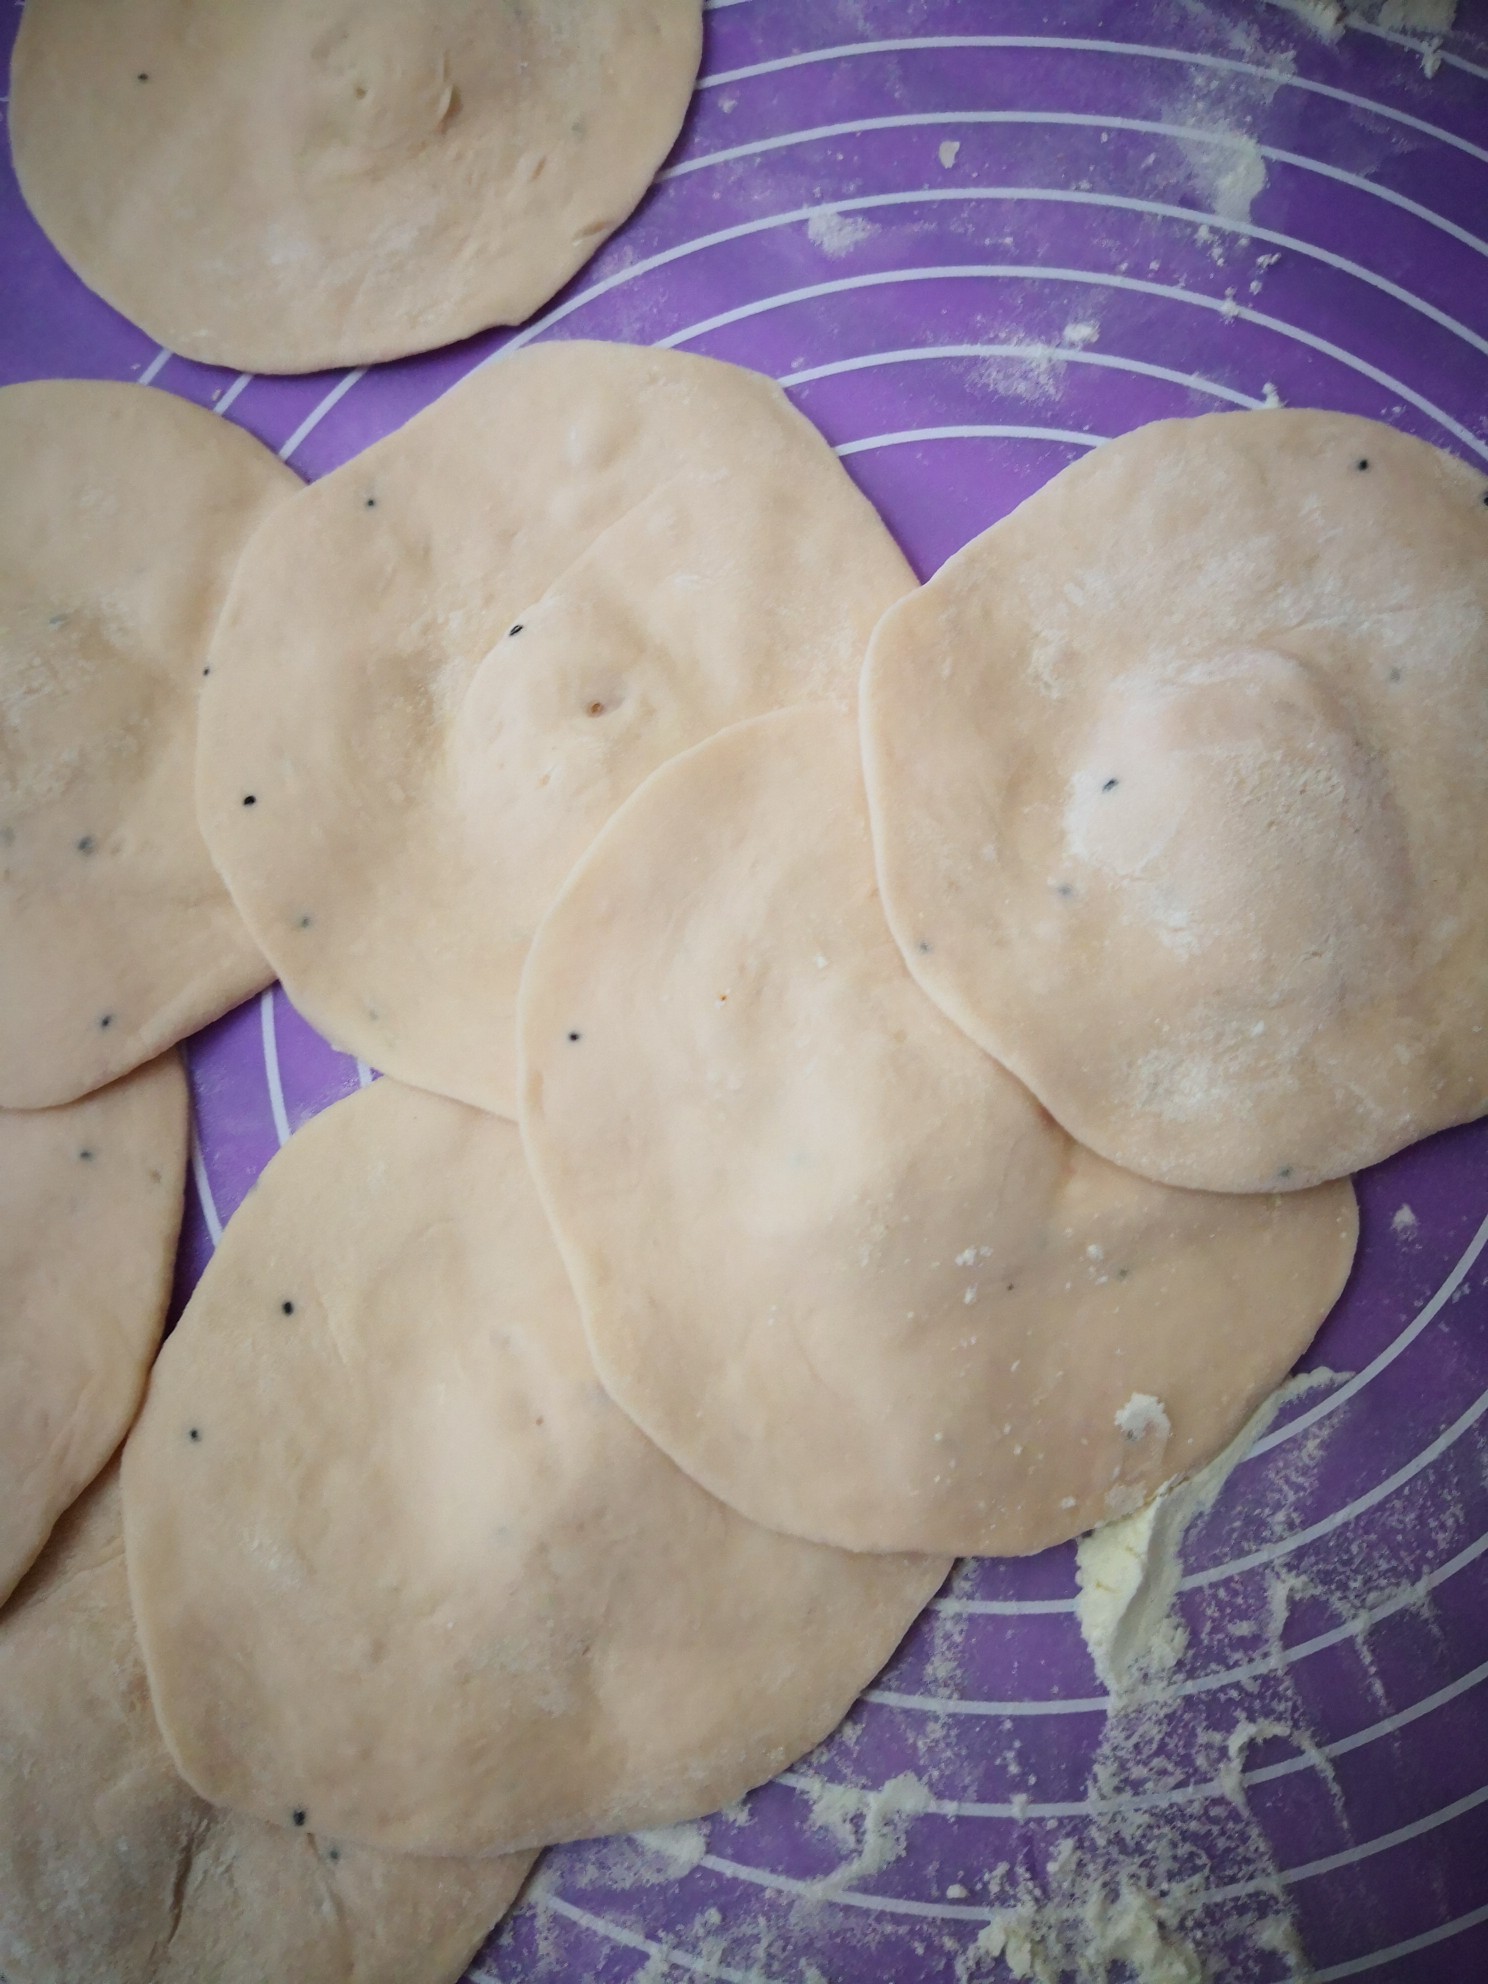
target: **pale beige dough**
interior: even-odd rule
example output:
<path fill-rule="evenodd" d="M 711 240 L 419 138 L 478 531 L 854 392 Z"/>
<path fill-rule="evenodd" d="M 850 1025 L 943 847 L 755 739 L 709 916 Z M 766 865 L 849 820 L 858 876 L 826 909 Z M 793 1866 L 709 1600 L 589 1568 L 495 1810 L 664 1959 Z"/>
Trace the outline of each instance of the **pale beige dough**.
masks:
<path fill-rule="evenodd" d="M 206 1805 L 179 1779 L 156 1729 L 130 1611 L 122 1540 L 117 1469 L 111 1469 L 59 1525 L 46 1552 L 0 1618 L 0 1972 L 10 1984 L 453 1984 L 523 1883 L 531 1855 L 481 1861 L 383 1856 L 322 1834 L 284 1830 Z"/>
<path fill-rule="evenodd" d="M 334 1107 L 294 1137 L 241 1208 L 159 1363 L 123 1464 L 130 1580 L 157 1712 L 178 1766 L 202 1795 L 270 1819 L 413 1851 L 484 1852 L 686 1820 L 728 1803 L 802 1754 L 833 1729 L 949 1569 L 944 1557 L 862 1558 L 769 1534 L 702 1493 L 604 1395 L 513 1124 L 386 1080 Z"/>
<path fill-rule="evenodd" d="M 1115 1162 L 1173 1184 L 1224 1190 L 1294 1189 L 1348 1173 L 1488 1108 L 1488 1039 L 1482 1010 L 1488 941 L 1488 490 L 1481 475 L 1419 441 L 1353 415 L 1269 410 L 1159 422 L 1099 448 L 966 548 L 876 631 L 864 679 L 863 734 L 880 878 L 889 919 L 913 973 L 948 1016 L 1020 1076 L 1073 1135 Z"/>
<path fill-rule="evenodd" d="M 757 1521 L 847 1547 L 1002 1554 L 1035 1551 L 1136 1506 L 1161 1484 L 1214 1455 L 1304 1349 L 1346 1279 L 1357 1232 L 1348 1184 L 1298 1198 L 1223 1198 L 1150 1186 L 1074 1146 L 1017 1081 L 944 1019 L 907 974 L 878 904 L 854 724 L 830 707 L 784 712 L 737 726 L 660 769 L 595 840 L 535 939 L 522 991 L 523 1128 L 535 1176 L 556 1229 L 602 1378 L 620 1405 L 700 1483 Z"/>
<path fill-rule="evenodd" d="M 492 325 L 521 322 L 556 292 L 636 206 L 680 129 L 701 56 L 701 0 L 125 0 L 28 0 L 12 59 L 10 123 L 17 174 L 28 205 L 56 247 L 85 282 L 175 353 L 245 371 L 280 373 L 373 362 L 446 344 Z"/>
<path fill-rule="evenodd" d="M 210 637 L 238 556 L 251 531 L 299 484 L 252 436 L 169 394 L 130 385 L 62 380 L 0 389 L 0 1108 L 49 1107 L 101 1087 L 218 1016 L 273 977 L 216 874 L 197 826 L 193 796 L 197 706 Z"/>
<path fill-rule="evenodd" d="M 583 343 L 532 348 L 477 373 L 392 436 L 306 491 L 249 547 L 223 619 L 203 708 L 199 795 L 204 833 L 243 913 L 299 1008 L 337 1044 L 403 1079 L 509 1115 L 515 1111 L 514 1007 L 529 937 L 573 863 L 618 804 L 665 758 L 736 720 L 811 695 L 851 699 L 874 622 L 914 581 L 896 546 L 821 438 L 770 380 L 725 364 L 671 352 Z"/>
<path fill-rule="evenodd" d="M 116 1451 L 137 1409 L 165 1321 L 182 1208 L 188 1137 L 188 1098 L 184 1073 L 174 1052 L 91 1097 L 51 1111 L 0 1113 L 0 1605 L 40 1553 L 54 1524 Z"/>

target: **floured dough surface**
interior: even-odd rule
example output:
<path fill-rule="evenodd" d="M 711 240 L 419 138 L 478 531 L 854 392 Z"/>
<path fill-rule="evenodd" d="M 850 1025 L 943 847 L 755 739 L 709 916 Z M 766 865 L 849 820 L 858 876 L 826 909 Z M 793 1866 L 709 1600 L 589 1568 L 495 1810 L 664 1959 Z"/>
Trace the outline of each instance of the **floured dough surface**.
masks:
<path fill-rule="evenodd" d="M 174 1052 L 78 1103 L 44 1112 L 0 1112 L 0 1605 L 35 1559 L 55 1522 L 113 1455 L 135 1414 L 165 1320 L 182 1209 L 188 1134 L 188 1088 Z"/>
<path fill-rule="evenodd" d="M 62 1103 L 104 1085 L 220 1015 L 272 977 L 215 871 L 197 826 L 194 797 L 197 704 L 211 635 L 237 558 L 251 532 L 299 483 L 253 436 L 165 392 L 110 383 L 59 381 L 0 389 L 0 1107 L 23 1109 Z"/>
<path fill-rule="evenodd" d="M 531 1863 L 529 1854 L 487 1861 L 384 1856 L 322 1834 L 285 1830 L 205 1805 L 177 1776 L 156 1728 L 132 1622 L 123 1550 L 117 1470 L 112 1468 L 59 1525 L 46 1552 L 0 1618 L 0 1969 L 9 1984 L 379 1984 L 455 1984 L 484 1937 L 514 1899 Z"/>
<path fill-rule="evenodd" d="M 514 1001 L 529 938 L 573 863 L 618 804 L 665 758 L 740 718 L 814 695 L 851 700 L 874 622 L 913 582 L 899 551 L 822 439 L 771 380 L 715 361 L 650 349 L 583 343 L 529 349 L 476 373 L 401 430 L 304 492 L 249 548 L 224 617 L 203 704 L 200 804 L 204 832 L 246 918 L 300 1009 L 337 1044 L 402 1079 L 508 1114 L 515 1110 Z"/>
<path fill-rule="evenodd" d="M 725 1805 L 805 1752 L 834 1727 L 946 1574 L 945 1558 L 859 1558 L 759 1530 L 702 1492 L 638 1432 L 602 1391 L 513 1124 L 386 1080 L 335 1106 L 295 1136 L 239 1210 L 158 1366 L 123 1464 L 130 1579 L 156 1707 L 177 1763 L 201 1794 L 272 1820 L 412 1851 L 488 1851 L 677 1822 Z"/>
<path fill-rule="evenodd" d="M 606 1386 L 641 1426 L 701 1483 L 758 1521 L 852 1547 L 999 1554 L 1035 1551 L 1136 1506 L 1166 1480 L 1215 1454 L 1303 1350 L 1344 1283 L 1356 1241 L 1357 1211 L 1348 1184 L 1297 1197 L 1233 1198 L 1155 1188 L 1074 1146 L 1019 1083 L 940 1015 L 906 972 L 878 901 L 854 725 L 835 709 L 786 711 L 738 726 L 660 769 L 608 826 L 570 879 L 535 941 L 522 993 L 523 1130 Z"/>
<path fill-rule="evenodd" d="M 521 322 L 557 291 L 635 207 L 679 131 L 701 57 L 701 0 L 270 0 L 201 6 L 196 0 L 28 0 L 12 62 L 10 119 L 17 173 L 28 204 L 56 247 L 85 282 L 174 352 L 202 361 L 257 372 L 305 372 L 431 349 L 495 324 Z"/>
<path fill-rule="evenodd" d="M 1488 878 L 1480 854 L 1488 813 L 1488 490 L 1481 475 L 1419 441 L 1353 415 L 1269 410 L 1160 422 L 1099 448 L 962 551 L 877 630 L 864 679 L 864 748 L 884 904 L 912 972 L 951 1018 L 1022 1077 L 1069 1131 L 1113 1161 L 1172 1183 L 1221 1190 L 1293 1189 L 1352 1171 L 1488 1107 L 1488 1038 L 1480 1006 L 1488 956 Z"/>

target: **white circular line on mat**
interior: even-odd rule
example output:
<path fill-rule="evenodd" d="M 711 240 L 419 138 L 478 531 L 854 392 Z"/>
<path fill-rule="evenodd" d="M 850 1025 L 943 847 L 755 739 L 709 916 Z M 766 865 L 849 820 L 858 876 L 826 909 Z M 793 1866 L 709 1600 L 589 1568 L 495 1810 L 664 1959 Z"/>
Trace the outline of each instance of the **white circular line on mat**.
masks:
<path fill-rule="evenodd" d="M 197 1113 L 193 1099 L 190 1120 L 190 1165 L 195 1189 L 211 1245 L 215 1249 L 222 1239 L 223 1229 L 210 1182 L 199 1134 Z"/>
<path fill-rule="evenodd" d="M 662 181 L 676 180 L 707 168 L 807 143 L 892 130 L 952 126 L 1013 126 L 1062 127 L 1125 131 L 1235 149 L 1321 176 L 1381 200 L 1434 226 L 1486 257 L 1488 242 L 1455 222 L 1403 194 L 1360 175 L 1309 156 L 1261 143 L 1245 134 L 1104 113 L 962 109 L 877 116 L 818 126 L 753 140 L 681 161 L 658 176 Z"/>
<path fill-rule="evenodd" d="M 1384 1964 L 1448 1940 L 1488 1921 L 1488 1904 L 1430 1930 L 1364 1956 L 1327 1967 L 1314 1973 L 1315 1984 L 1340 1984 L 1344 1980 L 1361 1975 Z"/>
<path fill-rule="evenodd" d="M 659 348 L 672 348 L 712 332 L 795 303 L 905 282 L 937 280 L 1017 280 L 1074 282 L 1163 298 L 1266 329 L 1332 359 L 1413 406 L 1483 459 L 1488 461 L 1488 446 L 1458 421 L 1397 378 L 1325 338 L 1234 300 L 1115 272 L 1024 264 L 950 264 L 879 271 L 832 279 L 735 306 L 656 341 Z M 749 231 L 798 222 L 821 213 L 835 214 L 903 203 L 930 195 L 880 196 L 833 203 L 746 225 Z M 621 276 L 642 275 L 661 258 L 649 265 L 638 263 Z M 480 363 L 496 362 L 514 346 L 507 345 Z M 711 246 L 726 237 L 713 235 L 692 246 Z M 578 307 L 583 299 L 575 298 L 562 312 Z M 729 239 L 738 231 L 726 230 Z"/>
<path fill-rule="evenodd" d="M 1229 1798 L 1232 1793 L 1219 1778 L 1163 1791 L 1112 1798 L 1093 1797 L 1074 1801 L 969 1801 L 929 1797 L 925 1810 L 941 1817 L 1028 1821 L 1056 1821 L 1126 1812 L 1149 1812 L 1179 1805 Z M 1435 1712 L 1488 1680 L 1487 1661 L 1418 1702 L 1348 1737 L 1306 1749 L 1278 1763 L 1245 1771 L 1240 1780 L 1244 1785 L 1266 1784 L 1368 1746 Z M 775 1780 L 810 1797 L 820 1788 L 819 1784 L 788 1770 Z M 870 1793 L 878 1787 L 841 1784 L 834 1780 L 831 1788 Z"/>
<path fill-rule="evenodd" d="M 1392 280 L 1317 245 L 1257 223 L 1233 221 L 1199 209 L 1127 195 L 1054 187 L 1006 186 L 945 187 L 939 186 L 848 198 L 813 211 L 843 214 L 896 206 L 997 202 L 1063 205 L 1133 213 L 1176 221 L 1182 225 L 1221 231 L 1261 241 L 1318 262 L 1363 283 L 1433 321 L 1483 355 L 1488 355 L 1488 339 Z M 1222 304 L 1240 310 L 1228 297 Z"/>
<path fill-rule="evenodd" d="M 1488 444 L 1399 379 L 1320 336 L 1238 302 L 1114 272 L 1046 268 L 1038 265 L 962 265 L 878 272 L 805 287 L 737 307 L 655 341 L 659 348 L 667 348 L 789 303 L 900 281 L 969 278 L 1015 278 L 1078 281 L 1166 298 L 1264 328 L 1337 361 L 1411 405 L 1486 461 Z M 998 190 L 933 188 L 825 202 L 743 222 L 667 248 L 612 273 L 545 313 L 471 366 L 472 372 L 520 350 L 584 307 L 642 277 L 703 251 L 828 215 L 872 211 L 914 203 L 1010 196 Z M 308 435 L 366 373 L 360 370 L 346 374 L 311 412 L 280 449 L 280 459 L 289 460 Z M 1186 222 L 1213 225 L 1213 217 L 1180 208 Z M 1013 196 L 1031 197 L 1028 189 L 1013 189 Z M 1382 282 L 1364 270 L 1364 279 Z"/>
<path fill-rule="evenodd" d="M 934 345 L 871 353 L 804 368 L 779 376 L 779 383 L 788 390 L 823 379 L 891 365 L 935 361 L 992 358 L 1083 364 L 1159 380 L 1230 402 L 1245 409 L 1260 410 L 1267 402 L 1203 377 L 1145 361 L 1070 346 L 1028 342 Z"/>
<path fill-rule="evenodd" d="M 1178 1590 L 1198 1589 L 1275 1561 L 1338 1530 L 1394 1494 L 1442 1456 L 1483 1417 L 1488 1408 L 1488 1390 L 1484 1391 L 1447 1429 L 1396 1472 L 1352 1502 L 1283 1539 L 1264 1545 L 1238 1558 L 1184 1575 Z"/>
<path fill-rule="evenodd" d="M 274 987 L 270 986 L 260 996 L 259 1003 L 263 1056 L 269 1103 L 277 1141 L 281 1148 L 288 1142 L 291 1133 L 286 1110 L 278 1055 L 274 997 Z"/>
<path fill-rule="evenodd" d="M 278 452 L 280 460 L 289 461 L 309 435 L 325 417 L 366 374 L 368 368 L 363 367 L 349 370 L 324 397 L 294 431 Z"/>
<path fill-rule="evenodd" d="M 841 459 L 872 451 L 921 442 L 972 439 L 1015 439 L 1051 441 L 1089 449 L 1103 444 L 1108 437 L 1093 435 L 1086 432 L 1049 427 L 1005 424 L 955 425 L 897 431 L 837 445 L 835 452 Z"/>
<path fill-rule="evenodd" d="M 249 373 L 239 373 L 211 406 L 211 411 L 219 416 L 226 415 L 256 375 Z"/>
<path fill-rule="evenodd" d="M 1488 1784 L 1435 1811 L 1388 1833 L 1293 1868 L 1280 1870 L 1278 1878 L 1288 1886 L 1344 1869 L 1420 1838 L 1488 1803 Z M 1262 1880 L 1237 1883 L 1209 1891 L 1197 1898 L 1199 1907 L 1274 1892 L 1274 1881 Z"/>
<path fill-rule="evenodd" d="M 1444 64 L 1477 78 L 1488 80 L 1488 68 L 1472 62 L 1437 45 L 1434 39 L 1419 39 L 1366 22 L 1356 16 L 1351 15 L 1348 22 L 1349 29 L 1395 45 L 1417 56 L 1434 55 Z"/>
<path fill-rule="evenodd" d="M 173 354 L 165 347 L 161 347 L 153 358 L 140 373 L 137 383 L 148 386 L 152 384 L 170 361 Z"/>
<path fill-rule="evenodd" d="M 1228 1669 L 1214 1670 L 1180 1682 L 1132 1693 L 1134 1703 L 1163 1703 L 1278 1674 L 1302 1659 L 1355 1638 L 1392 1615 L 1419 1603 L 1421 1598 L 1488 1554 L 1487 1532 L 1400 1593 L 1311 1638 L 1282 1648 L 1279 1655 L 1267 1655 Z M 1109 1697 L 1034 1699 L 1007 1702 L 967 1700 L 870 1688 L 861 1699 L 918 1714 L 1025 1718 L 1051 1714 L 1104 1712 L 1111 1706 Z"/>
<path fill-rule="evenodd" d="M 549 1909 L 566 1917 L 579 1925 L 622 1945 L 695 1974 L 722 1980 L 724 1984 L 770 1984 L 758 1971 L 742 1972 L 705 1959 L 691 1957 L 661 1945 L 551 1894 L 543 1894 L 534 1904 L 540 1909 Z M 723 0 L 723 4 L 739 4 L 741 0 Z"/>
<path fill-rule="evenodd" d="M 699 90 L 723 87 L 801 67 L 868 55 L 909 53 L 938 50 L 959 51 L 995 48 L 1100 53 L 1165 61 L 1257 78 L 1269 88 L 1290 87 L 1317 94 L 1403 125 L 1488 164 L 1488 151 L 1464 138 L 1403 111 L 1336 86 L 1237 59 L 1156 46 L 1077 37 L 997 35 L 945 35 L 867 41 L 803 51 L 699 79 Z"/>

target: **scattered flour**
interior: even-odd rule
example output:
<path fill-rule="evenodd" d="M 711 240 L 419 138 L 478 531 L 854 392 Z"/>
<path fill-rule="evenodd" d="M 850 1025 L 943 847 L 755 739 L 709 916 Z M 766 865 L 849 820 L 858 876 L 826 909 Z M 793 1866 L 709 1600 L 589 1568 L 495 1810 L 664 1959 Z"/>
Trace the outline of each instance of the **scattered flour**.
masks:
<path fill-rule="evenodd" d="M 1409 1203 L 1402 1203 L 1395 1212 L 1391 1221 L 1392 1232 L 1401 1237 L 1414 1236 L 1418 1227 L 1418 1219 Z"/>
<path fill-rule="evenodd" d="M 807 234 L 813 244 L 833 259 L 845 256 L 876 232 L 875 224 L 859 216 L 845 215 L 836 211 L 824 211 L 813 216 L 807 224 Z"/>
<path fill-rule="evenodd" d="M 933 1802 L 924 1784 L 913 1774 L 905 1771 L 876 1790 L 818 1780 L 808 1780 L 807 1793 L 812 1825 L 828 1833 L 850 1854 L 831 1874 L 819 1878 L 813 1885 L 822 1892 L 835 1891 L 878 1874 L 902 1855 L 911 1821 L 930 1810 Z"/>
<path fill-rule="evenodd" d="M 1087 320 L 1075 320 L 1066 324 L 1061 334 L 1061 343 L 1081 350 L 1097 342 L 1100 334 L 1100 326 L 1098 322 Z"/>
<path fill-rule="evenodd" d="M 939 161 L 943 169 L 950 170 L 955 166 L 961 147 L 961 141 L 953 140 L 948 140 L 940 143 L 938 150 Z"/>
<path fill-rule="evenodd" d="M 1115 1424 L 1127 1439 L 1137 1443 L 1155 1434 L 1161 1443 L 1165 1444 L 1171 1433 L 1171 1423 L 1163 1403 L 1153 1395 L 1135 1392 L 1115 1414 Z"/>

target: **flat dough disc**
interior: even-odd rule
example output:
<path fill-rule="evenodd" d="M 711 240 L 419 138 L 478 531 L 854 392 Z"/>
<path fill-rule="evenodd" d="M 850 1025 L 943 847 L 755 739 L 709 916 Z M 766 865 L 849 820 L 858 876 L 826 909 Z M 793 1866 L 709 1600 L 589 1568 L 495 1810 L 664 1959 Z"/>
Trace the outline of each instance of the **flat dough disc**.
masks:
<path fill-rule="evenodd" d="M 16 1984 L 455 1984 L 486 1934 L 513 1901 L 531 1864 L 531 1855 L 483 1861 L 385 1856 L 308 1831 L 290 1832 L 205 1805 L 178 1777 L 156 1729 L 131 1617 L 122 1541 L 117 1469 L 111 1469 L 57 1528 L 49 1548 L 0 1620 L 0 1975 Z"/>
<path fill-rule="evenodd" d="M 197 706 L 210 636 L 247 536 L 299 483 L 253 436 L 169 394 L 135 386 L 66 380 L 0 389 L 0 1108 L 49 1107 L 103 1086 L 234 1006 L 272 977 L 216 874 L 197 826 L 193 796 Z"/>
<path fill-rule="evenodd" d="M 215 0 L 27 0 L 11 69 L 11 137 L 21 190 L 39 223 L 81 279 L 175 353 L 241 370 L 281 373 L 367 363 L 446 344 L 492 325 L 521 322 L 556 292 L 636 206 L 679 132 L 701 56 L 700 0 Z"/>
<path fill-rule="evenodd" d="M 568 871 L 614 808 L 665 758 L 738 719 L 812 695 L 851 699 L 874 622 L 914 581 L 892 540 L 821 438 L 771 380 L 712 360 L 640 348 L 580 343 L 530 349 L 477 373 L 392 436 L 306 491 L 249 549 L 223 620 L 204 704 L 199 796 L 204 832 L 241 908 L 298 1007 L 337 1044 L 403 1079 L 506 1114 L 515 1113 L 514 1004 L 528 941 Z"/>
<path fill-rule="evenodd" d="M 1357 1210 L 1347 1184 L 1298 1198 L 1221 1198 L 1151 1187 L 1075 1147 L 1015 1080 L 943 1018 L 906 973 L 876 895 L 855 728 L 834 709 L 800 709 L 742 724 L 662 768 L 614 819 L 572 877 L 536 939 L 523 988 L 524 1134 L 607 1388 L 642 1427 L 700 1483 L 761 1523 L 854 1548 L 1004 1554 L 1038 1550 L 1131 1508 L 1220 1449 L 1304 1349 L 1344 1283 L 1356 1240 Z"/>
<path fill-rule="evenodd" d="M 97 1094 L 55 1111 L 0 1113 L 0 1605 L 39 1554 L 54 1523 L 111 1458 L 134 1417 L 164 1325 L 181 1216 L 188 1141 L 188 1096 L 179 1058 L 172 1053 Z"/>
<path fill-rule="evenodd" d="M 386 1081 L 332 1108 L 292 1139 L 236 1216 L 158 1367 L 123 1465 L 130 1578 L 157 1712 L 178 1766 L 203 1795 L 289 1826 L 293 1819 L 391 1849 L 482 1852 L 681 1821 L 723 1806 L 804 1753 L 835 1726 L 948 1571 L 945 1558 L 866 1559 L 772 1535 L 703 1494 L 639 1433 L 603 1393 L 512 1124 Z"/>
<path fill-rule="evenodd" d="M 1353 415 L 1266 410 L 1160 422 L 1100 447 L 964 550 L 878 629 L 864 679 L 863 726 L 880 879 L 890 921 L 914 975 L 947 1014 L 1020 1076 L 1074 1136 L 1117 1163 L 1169 1183 L 1223 1190 L 1293 1189 L 1360 1169 L 1428 1133 L 1488 1111 L 1488 1034 L 1481 1025 L 1488 933 L 1488 490 L 1481 475 L 1419 441 Z"/>

